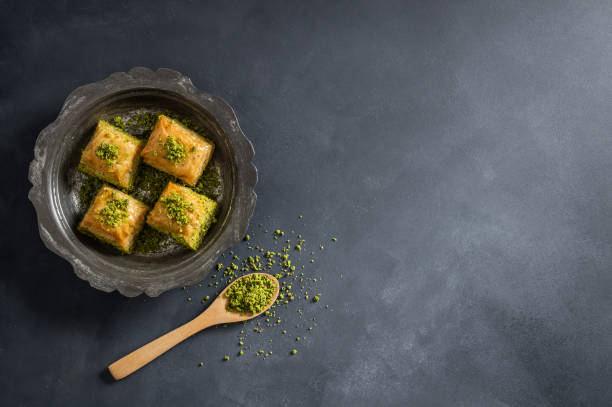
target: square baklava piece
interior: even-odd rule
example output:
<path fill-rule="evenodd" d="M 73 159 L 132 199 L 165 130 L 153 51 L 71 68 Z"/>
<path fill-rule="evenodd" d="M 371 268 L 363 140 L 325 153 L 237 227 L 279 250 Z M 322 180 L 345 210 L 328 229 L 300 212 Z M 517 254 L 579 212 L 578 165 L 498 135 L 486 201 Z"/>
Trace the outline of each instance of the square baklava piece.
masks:
<path fill-rule="evenodd" d="M 144 162 L 157 169 L 172 175 L 189 185 L 195 186 L 214 153 L 214 143 L 189 129 L 176 120 L 164 115 L 160 115 L 146 145 L 141 153 Z"/>
<path fill-rule="evenodd" d="M 218 209 L 217 202 L 186 187 L 169 182 L 159 199 L 147 217 L 146 224 L 159 231 L 168 235 L 181 244 L 192 250 L 196 250 L 212 223 L 216 221 L 216 213 Z"/>
<path fill-rule="evenodd" d="M 99 120 L 93 136 L 82 153 L 78 168 L 80 171 L 122 188 L 131 188 L 140 160 L 140 153 L 145 143 L 105 121 Z"/>
<path fill-rule="evenodd" d="M 111 245 L 124 253 L 131 253 L 136 237 L 144 225 L 148 208 L 145 204 L 130 196 L 104 184 L 99 191 L 78 227 L 78 230 L 85 234 L 92 236 L 103 242 Z"/>

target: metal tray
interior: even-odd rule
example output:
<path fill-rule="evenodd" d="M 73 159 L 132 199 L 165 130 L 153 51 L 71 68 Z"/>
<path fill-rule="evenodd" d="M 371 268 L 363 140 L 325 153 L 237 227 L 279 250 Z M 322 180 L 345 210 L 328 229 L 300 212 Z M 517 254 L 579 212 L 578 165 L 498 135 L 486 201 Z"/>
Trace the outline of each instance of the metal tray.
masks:
<path fill-rule="evenodd" d="M 56 120 L 40 132 L 34 148 L 34 160 L 30 163 L 29 179 L 33 186 L 28 195 L 36 210 L 41 238 L 48 248 L 71 263 L 77 276 L 89 282 L 92 287 L 107 292 L 115 290 L 128 297 L 136 296 L 142 293 L 153 297 L 173 288 L 196 283 L 206 276 L 221 252 L 237 243 L 246 233 L 256 202 L 255 186 L 257 182 L 257 171 L 252 161 L 254 154 L 253 146 L 240 129 L 236 116 L 231 107 L 222 99 L 198 90 L 187 77 L 173 70 L 161 68 L 156 71 L 137 66 L 126 73 L 114 73 L 104 80 L 79 87 L 68 96 Z M 174 246 L 168 250 L 150 255 L 122 255 L 100 243 L 77 232 L 76 227 L 84 211 L 78 200 L 78 177 L 75 173 L 81 150 L 87 143 L 98 120 L 143 111 L 170 111 L 188 119 L 202 128 L 215 144 L 214 164 L 218 167 L 223 186 L 218 199 L 220 206 L 217 223 L 209 230 L 198 250 L 194 252 Z"/>

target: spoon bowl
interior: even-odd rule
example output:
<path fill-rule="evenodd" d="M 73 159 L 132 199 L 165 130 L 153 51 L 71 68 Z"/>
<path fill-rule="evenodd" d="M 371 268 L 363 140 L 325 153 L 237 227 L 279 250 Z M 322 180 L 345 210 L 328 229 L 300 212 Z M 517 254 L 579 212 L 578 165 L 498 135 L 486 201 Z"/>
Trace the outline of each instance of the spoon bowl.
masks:
<path fill-rule="evenodd" d="M 209 312 L 210 312 L 222 320 L 216 324 L 242 322 L 256 317 L 268 310 L 277 298 L 279 293 L 280 287 L 278 280 L 272 275 L 264 273 L 251 273 L 240 277 L 227 286 L 215 299 L 207 309 L 198 317 L 200 317 Z M 263 310 L 255 314 L 247 313 L 249 314 L 243 314 L 236 312 L 229 311 L 226 309 L 228 300 L 225 294 L 230 287 L 237 282 L 251 275 L 263 275 L 272 280 L 275 286 L 275 291 L 270 302 L 266 306 Z"/>
<path fill-rule="evenodd" d="M 209 327 L 221 324 L 241 322 L 257 317 L 269 309 L 278 297 L 280 286 L 278 281 L 274 276 L 264 273 L 250 273 L 235 280 L 224 289 L 215 299 L 205 311 L 192 320 L 145 345 L 109 365 L 108 369 L 114 380 L 119 380 L 129 375 L 155 359 L 179 343 L 197 333 Z M 227 298 L 225 294 L 228 289 L 238 281 L 252 275 L 262 275 L 272 280 L 275 286 L 275 291 L 269 303 L 259 312 L 255 314 L 249 313 L 243 314 L 227 310 Z"/>

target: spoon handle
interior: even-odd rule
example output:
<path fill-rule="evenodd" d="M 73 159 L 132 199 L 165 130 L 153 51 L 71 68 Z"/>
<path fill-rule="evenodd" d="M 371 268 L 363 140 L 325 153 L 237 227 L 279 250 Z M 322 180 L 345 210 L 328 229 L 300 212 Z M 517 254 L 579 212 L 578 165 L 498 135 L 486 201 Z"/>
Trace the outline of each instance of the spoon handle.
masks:
<path fill-rule="evenodd" d="M 201 318 L 196 318 L 139 348 L 108 366 L 108 369 L 114 379 L 119 380 L 129 375 L 139 369 L 164 353 L 176 345 L 198 332 L 212 325 Z"/>

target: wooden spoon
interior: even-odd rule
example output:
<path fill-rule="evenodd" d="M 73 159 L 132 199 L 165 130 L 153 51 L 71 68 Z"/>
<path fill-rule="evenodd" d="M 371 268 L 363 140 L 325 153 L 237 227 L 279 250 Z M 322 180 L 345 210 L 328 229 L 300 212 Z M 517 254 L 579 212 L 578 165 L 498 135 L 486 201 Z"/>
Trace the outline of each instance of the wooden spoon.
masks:
<path fill-rule="evenodd" d="M 150 362 L 184 340 L 201 331 L 209 327 L 220 324 L 240 322 L 248 320 L 258 316 L 270 308 L 276 299 L 279 293 L 279 282 L 274 276 L 263 273 L 251 273 L 237 279 L 223 290 L 204 312 L 192 320 L 145 345 L 127 355 L 108 366 L 108 370 L 114 379 L 119 380 L 129 375 Z M 248 314 L 244 315 L 236 312 L 231 312 L 226 310 L 227 299 L 224 295 L 228 288 L 239 280 L 253 274 L 258 274 L 263 275 L 273 280 L 275 287 L 275 292 L 269 304 L 260 312 L 256 314 Z"/>

